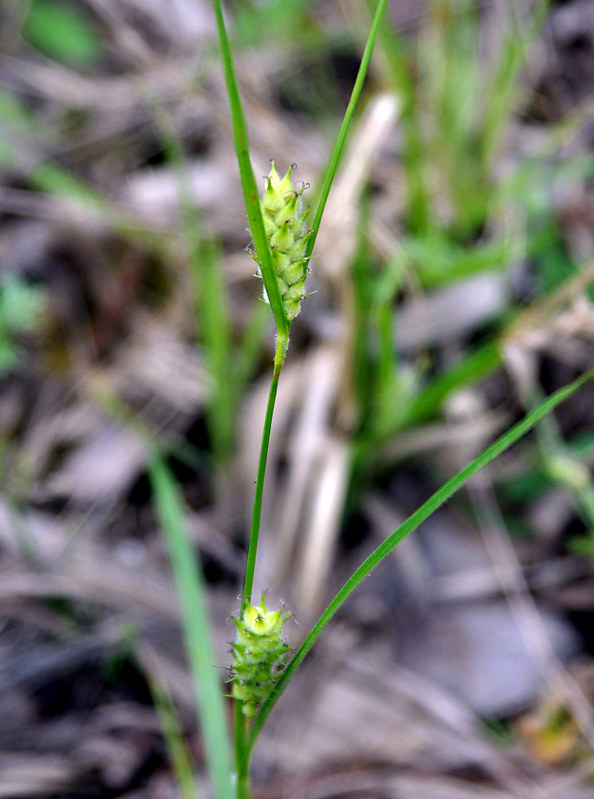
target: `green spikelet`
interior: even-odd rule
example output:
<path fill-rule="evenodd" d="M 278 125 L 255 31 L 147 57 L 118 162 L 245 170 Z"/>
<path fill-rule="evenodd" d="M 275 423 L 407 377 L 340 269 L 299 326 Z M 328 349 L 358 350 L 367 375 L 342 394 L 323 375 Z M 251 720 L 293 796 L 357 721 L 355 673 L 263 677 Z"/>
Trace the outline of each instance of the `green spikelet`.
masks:
<path fill-rule="evenodd" d="M 312 232 L 306 230 L 306 220 L 310 209 L 302 212 L 302 195 L 304 187 L 296 190 L 291 179 L 292 166 L 281 180 L 278 174 L 273 161 L 266 182 L 266 187 L 261 203 L 264 226 L 271 250 L 273 264 L 286 317 L 291 322 L 300 311 L 308 269 L 308 260 L 305 256 L 306 244 Z M 264 299 L 268 300 L 264 289 Z"/>
<path fill-rule="evenodd" d="M 290 650 L 283 638 L 283 627 L 290 614 L 283 612 L 282 608 L 276 611 L 267 611 L 264 594 L 262 594 L 260 604 L 256 606 L 249 604 L 245 610 L 243 619 L 233 619 L 237 629 L 236 642 L 231 646 L 234 657 L 231 670 L 232 696 L 242 701 L 243 714 L 249 719 L 256 714 L 258 707 L 268 696 L 279 675 L 285 667 Z"/>

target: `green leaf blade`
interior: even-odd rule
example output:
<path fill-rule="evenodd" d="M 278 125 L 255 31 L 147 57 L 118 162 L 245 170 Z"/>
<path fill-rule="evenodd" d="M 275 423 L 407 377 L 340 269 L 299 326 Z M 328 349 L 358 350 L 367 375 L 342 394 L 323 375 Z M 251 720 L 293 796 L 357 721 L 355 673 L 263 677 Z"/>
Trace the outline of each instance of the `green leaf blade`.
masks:
<path fill-rule="evenodd" d="M 331 601 L 299 648 L 261 709 L 255 720 L 248 743 L 249 752 L 270 713 L 298 668 L 303 661 L 330 620 L 364 578 L 392 551 L 401 540 L 413 531 L 442 505 L 474 475 L 528 432 L 544 417 L 587 382 L 594 377 L 594 368 L 568 385 L 560 389 L 541 403 L 529 414 L 504 434 L 439 489 L 401 525 L 377 547 L 349 578 Z"/>
<path fill-rule="evenodd" d="M 265 232 L 260 205 L 259 193 L 249 155 L 249 142 L 246 122 L 241 100 L 230 43 L 223 18 L 221 0 L 212 0 L 216 19 L 231 117 L 236 155 L 238 162 L 244 199 L 249 225 L 257 255 L 264 284 L 280 337 L 287 339 L 290 325 L 285 313 L 272 260 L 269 244 Z"/>
<path fill-rule="evenodd" d="M 344 149 L 347 137 L 362 90 L 369 66 L 380 26 L 387 4 L 387 0 L 379 0 L 374 16 L 359 69 L 351 95 L 331 156 L 314 216 L 312 227 L 312 233 L 306 249 L 306 257 L 311 257 L 327 201 Z"/>

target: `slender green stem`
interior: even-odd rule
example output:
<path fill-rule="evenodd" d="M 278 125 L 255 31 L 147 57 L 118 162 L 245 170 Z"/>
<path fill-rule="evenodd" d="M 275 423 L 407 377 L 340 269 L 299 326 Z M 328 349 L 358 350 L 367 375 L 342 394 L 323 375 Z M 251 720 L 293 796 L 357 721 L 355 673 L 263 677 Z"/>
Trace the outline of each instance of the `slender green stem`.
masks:
<path fill-rule="evenodd" d="M 236 790 L 236 799 L 249 799 L 249 755 L 246 757 L 246 728 L 244 723 L 243 706 L 243 702 L 237 699 L 234 702 L 234 738 L 235 760 Z"/>
<path fill-rule="evenodd" d="M 288 343 L 288 335 L 284 336 L 279 333 L 275 356 L 272 380 L 269 393 L 262 436 L 250 532 L 242 597 L 241 617 L 243 617 L 247 604 L 251 602 L 252 596 L 260 526 L 264 483 L 273 415 L 281 370 L 284 362 Z M 236 776 L 237 781 L 236 790 L 236 799 L 250 799 L 249 773 L 249 752 L 247 745 L 248 721 L 242 713 L 242 701 L 236 700 L 234 712 L 234 737 Z"/>
<path fill-rule="evenodd" d="M 236 731 L 241 730 L 241 745 L 236 748 L 236 762 L 237 766 L 236 777 L 237 781 L 236 788 L 236 799 L 250 799 L 249 760 L 249 752 L 246 751 L 246 741 L 249 730 L 249 720 L 242 714 L 242 703 L 236 700 L 236 713 L 235 717 Z"/>
<path fill-rule="evenodd" d="M 286 353 L 288 337 L 284 337 L 279 333 L 277 344 L 273 374 L 269 394 L 262 437 L 250 532 L 242 597 L 242 617 L 246 604 L 251 602 L 260 526 L 264 483 L 272 421 L 280 374 Z"/>
<path fill-rule="evenodd" d="M 234 700 L 234 743 L 235 753 L 236 773 L 239 773 L 242 754 L 245 747 L 245 742 L 244 727 L 242 723 L 243 714 L 242 711 L 242 702 L 239 700 Z"/>
<path fill-rule="evenodd" d="M 447 500 L 474 475 L 536 425 L 541 419 L 586 382 L 594 377 L 594 368 L 549 397 L 523 419 L 504 434 L 439 489 L 395 531 L 373 551 L 344 584 L 332 600 L 302 644 L 274 687 L 255 719 L 246 748 L 246 759 L 248 759 L 256 739 L 270 713 L 301 663 L 305 658 L 328 623 L 352 592 L 380 561 L 388 555 L 403 538 L 412 532 Z"/>
<path fill-rule="evenodd" d="M 250 799 L 250 787 L 248 774 L 246 768 L 245 772 L 238 776 L 237 789 L 237 799 Z"/>
<path fill-rule="evenodd" d="M 367 73 L 380 24 L 387 4 L 387 0 L 379 0 L 353 89 L 334 147 L 321 191 L 312 226 L 312 234 L 307 244 L 306 257 L 310 257 L 313 250 L 326 204 L 343 151 L 348 133 Z"/>

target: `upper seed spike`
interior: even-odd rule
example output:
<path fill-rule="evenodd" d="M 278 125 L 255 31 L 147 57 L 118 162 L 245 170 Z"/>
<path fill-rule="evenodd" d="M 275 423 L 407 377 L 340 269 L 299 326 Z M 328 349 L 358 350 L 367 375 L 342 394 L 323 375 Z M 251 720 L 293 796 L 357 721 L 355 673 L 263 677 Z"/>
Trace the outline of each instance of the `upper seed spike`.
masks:
<path fill-rule="evenodd" d="M 307 184 L 302 185 L 296 190 L 291 179 L 294 164 L 290 166 L 284 176 L 280 178 L 274 161 L 271 161 L 271 168 L 266 180 L 266 186 L 261 202 L 261 207 L 265 232 L 273 254 L 273 262 L 282 302 L 287 320 L 291 321 L 300 311 L 305 280 L 308 272 L 305 254 L 306 243 L 310 236 L 305 224 L 310 209 L 302 210 L 302 195 Z M 267 300 L 266 291 L 263 298 Z"/>

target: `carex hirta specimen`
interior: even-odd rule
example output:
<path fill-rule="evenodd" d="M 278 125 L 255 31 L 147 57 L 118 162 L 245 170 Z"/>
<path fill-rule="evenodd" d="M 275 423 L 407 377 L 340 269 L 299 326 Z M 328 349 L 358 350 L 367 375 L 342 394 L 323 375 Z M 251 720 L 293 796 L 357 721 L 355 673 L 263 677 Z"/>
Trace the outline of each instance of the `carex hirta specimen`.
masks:
<path fill-rule="evenodd" d="M 303 190 L 296 190 L 291 180 L 291 170 L 281 179 L 273 166 L 266 180 L 264 195 L 260 200 L 251 162 L 247 123 L 243 109 L 230 40 L 226 29 L 221 0 L 213 0 L 230 109 L 234 142 L 245 204 L 259 269 L 268 293 L 277 333 L 274 365 L 264 420 L 242 594 L 242 608 L 237 621 L 237 639 L 233 647 L 233 669 L 235 775 L 229 772 L 224 735 L 219 735 L 220 715 L 210 711 L 207 693 L 200 683 L 199 690 L 205 708 L 202 716 L 209 765 L 216 799 L 250 799 L 250 760 L 254 745 L 278 700 L 330 621 L 361 582 L 394 548 L 404 537 L 412 532 L 475 474 L 516 441 L 591 376 L 591 372 L 546 400 L 524 419 L 493 443 L 437 491 L 374 550 L 341 587 L 293 655 L 287 651 L 282 636 L 283 610 L 268 611 L 263 602 L 253 606 L 252 598 L 261 516 L 263 490 L 273 413 L 280 375 L 286 356 L 292 322 L 300 311 L 308 265 L 334 179 L 341 161 L 388 1 L 377 0 L 377 6 L 351 97 L 321 184 L 310 233 L 306 228 L 306 216 L 301 207 Z M 194 631 L 194 616 L 188 615 L 187 629 Z M 189 562 L 189 558 L 180 562 L 180 570 Z"/>
<path fill-rule="evenodd" d="M 234 619 L 237 629 L 236 642 L 231 646 L 234 657 L 231 669 L 232 696 L 241 702 L 242 713 L 248 720 L 256 715 L 259 705 L 267 699 L 277 679 L 286 666 L 290 650 L 283 639 L 283 628 L 288 615 L 281 610 L 268 611 L 263 594 L 259 605 L 250 604 L 255 560 L 250 561 L 250 553 L 255 556 L 256 546 L 249 548 L 244 595 L 244 605 L 239 619 Z M 300 311 L 308 269 L 309 258 L 306 254 L 306 245 L 312 233 L 306 229 L 306 220 L 310 209 L 302 210 L 302 196 L 305 186 L 296 189 L 291 179 L 292 165 L 281 179 L 272 161 L 260 205 L 263 224 L 285 317 L 289 325 Z M 259 473 L 252 527 L 257 541 L 265 460 L 264 454 L 264 466 Z M 272 393 L 273 399 L 265 425 L 269 434 L 273 404 L 283 359 L 275 362 Z M 261 267 L 256 254 L 252 253 L 261 271 Z M 269 300 L 264 288 L 264 300 Z"/>

